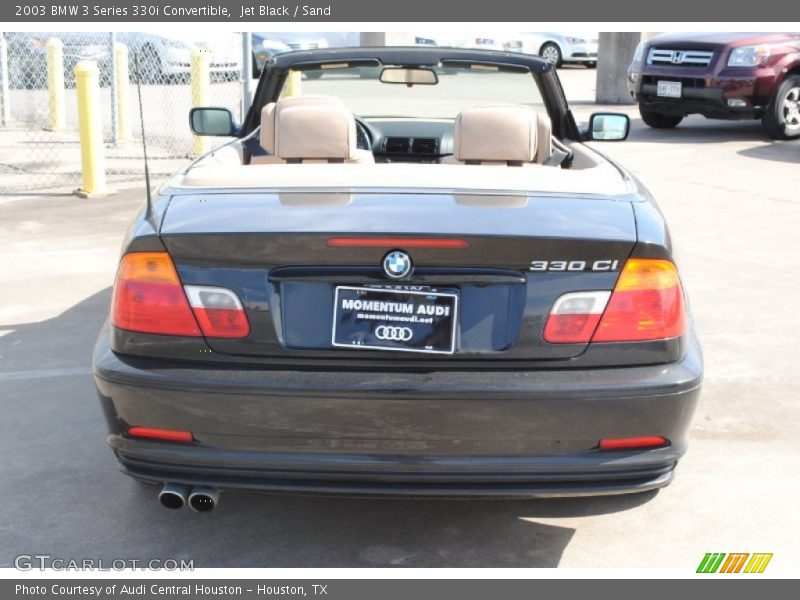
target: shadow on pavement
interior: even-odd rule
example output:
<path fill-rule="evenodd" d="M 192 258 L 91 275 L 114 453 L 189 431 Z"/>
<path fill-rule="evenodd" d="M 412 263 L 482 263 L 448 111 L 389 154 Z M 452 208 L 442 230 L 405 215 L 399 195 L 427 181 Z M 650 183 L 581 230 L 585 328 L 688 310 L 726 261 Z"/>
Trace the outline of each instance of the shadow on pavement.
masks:
<path fill-rule="evenodd" d="M 113 455 L 104 443 L 105 426 L 88 367 L 95 338 L 107 314 L 111 289 L 103 289 L 54 318 L 39 323 L 0 326 L 0 396 L 4 411 L 0 424 L 0 507 L 0 567 L 12 566 L 16 554 L 46 553 L 58 558 L 192 559 L 195 567 L 334 567 L 407 566 L 430 567 L 556 567 L 575 532 L 574 527 L 540 520 L 609 514 L 634 508 L 652 500 L 657 493 L 593 498 L 501 501 L 489 500 L 414 500 L 284 496 L 237 492 L 224 493 L 218 511 L 200 515 L 187 510 L 172 512 L 158 506 L 155 487 L 135 482 L 117 471 Z"/>
<path fill-rule="evenodd" d="M 768 145 L 756 146 L 739 151 L 738 154 L 748 157 L 763 160 L 800 164 L 800 141 L 795 140 L 783 142 L 774 142 Z"/>

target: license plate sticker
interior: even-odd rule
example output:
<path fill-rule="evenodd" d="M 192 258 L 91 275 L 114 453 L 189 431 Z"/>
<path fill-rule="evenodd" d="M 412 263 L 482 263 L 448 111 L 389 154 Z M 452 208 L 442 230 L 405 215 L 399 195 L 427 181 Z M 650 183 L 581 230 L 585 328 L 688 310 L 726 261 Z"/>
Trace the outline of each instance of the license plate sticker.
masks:
<path fill-rule="evenodd" d="M 682 82 L 666 81 L 658 81 L 657 88 L 657 94 L 659 97 L 676 98 L 681 98 L 682 94 Z"/>
<path fill-rule="evenodd" d="M 457 291 L 419 291 L 364 287 L 336 286 L 335 291 L 335 304 L 332 331 L 332 346 L 341 348 L 387 350 L 435 354 L 453 354 L 455 350 L 459 296 Z"/>

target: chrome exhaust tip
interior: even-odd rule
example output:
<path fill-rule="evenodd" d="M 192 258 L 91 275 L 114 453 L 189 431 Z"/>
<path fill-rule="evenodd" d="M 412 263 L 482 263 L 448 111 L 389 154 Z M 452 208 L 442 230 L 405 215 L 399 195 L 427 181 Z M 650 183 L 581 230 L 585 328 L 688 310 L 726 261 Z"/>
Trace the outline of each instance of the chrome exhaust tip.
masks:
<path fill-rule="evenodd" d="M 215 509 L 219 501 L 219 494 L 217 490 L 205 487 L 197 487 L 192 490 L 188 498 L 189 507 L 196 512 L 209 512 Z"/>
<path fill-rule="evenodd" d="M 177 510 L 183 508 L 186 504 L 191 489 L 187 486 L 167 483 L 162 488 L 158 496 L 159 503 L 164 507 L 173 510 Z"/>

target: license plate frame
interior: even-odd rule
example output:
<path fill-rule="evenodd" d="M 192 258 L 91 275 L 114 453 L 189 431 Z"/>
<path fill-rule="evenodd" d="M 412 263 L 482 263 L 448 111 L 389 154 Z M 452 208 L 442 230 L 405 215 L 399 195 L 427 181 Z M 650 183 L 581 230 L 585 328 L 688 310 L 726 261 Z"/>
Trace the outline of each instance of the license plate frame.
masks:
<path fill-rule="evenodd" d="M 423 354 L 451 355 L 455 353 L 458 324 L 460 295 L 458 290 L 420 290 L 392 287 L 351 286 L 335 286 L 331 339 L 331 345 L 335 348 L 405 352 Z M 410 312 L 365 309 L 364 301 L 372 301 L 400 305 L 411 306 Z M 410 345 L 416 340 L 424 339 L 432 337 L 432 344 Z M 345 306 L 343 300 L 361 300 L 362 304 Z M 447 313 L 442 315 L 426 314 L 429 310 Z M 378 331 L 381 326 L 399 328 L 395 329 Z M 419 314 L 420 306 L 426 307 L 425 314 Z M 378 339 L 379 333 L 390 339 Z M 404 336 L 412 335 L 407 341 Z M 425 322 L 430 317 L 431 323 Z M 358 317 L 367 314 L 366 318 Z"/>
<path fill-rule="evenodd" d="M 678 99 L 682 98 L 682 82 L 678 81 L 659 80 L 657 83 L 657 96 L 665 98 L 674 98 Z"/>

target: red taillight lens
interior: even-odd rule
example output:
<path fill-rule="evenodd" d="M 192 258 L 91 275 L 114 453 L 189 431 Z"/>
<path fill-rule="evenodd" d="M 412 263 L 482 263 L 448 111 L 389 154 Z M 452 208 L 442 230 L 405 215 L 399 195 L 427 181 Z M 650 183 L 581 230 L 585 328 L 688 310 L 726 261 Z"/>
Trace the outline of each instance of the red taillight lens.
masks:
<path fill-rule="evenodd" d="M 641 436 L 639 437 L 617 438 L 603 439 L 599 440 L 598 447 L 602 450 L 613 450 L 658 447 L 666 446 L 669 442 L 663 436 Z"/>
<path fill-rule="evenodd" d="M 683 293 L 676 267 L 671 261 L 659 259 L 628 259 L 622 271 L 592 340 L 594 342 L 622 342 L 664 339 L 680 336 L 685 332 L 686 318 Z"/>
<path fill-rule="evenodd" d="M 123 256 L 116 278 L 112 300 L 111 321 L 114 326 L 127 330 L 145 333 L 182 336 L 201 336 L 201 332 L 192 312 L 172 261 L 166 252 L 134 252 Z"/>
<path fill-rule="evenodd" d="M 135 426 L 128 429 L 128 435 L 134 437 L 181 442 L 193 442 L 193 436 L 191 432 L 187 431 Z"/>
<path fill-rule="evenodd" d="M 544 328 L 544 339 L 549 343 L 589 343 L 600 319 L 611 293 L 607 291 L 590 291 L 588 292 L 575 292 L 562 295 L 556 302 L 552 309 Z"/>
<path fill-rule="evenodd" d="M 208 337 L 229 338 L 242 338 L 248 336 L 250 331 L 248 319 L 241 303 L 237 295 L 229 289 L 217 287 L 185 285 L 185 290 L 190 304 L 204 335 Z"/>

